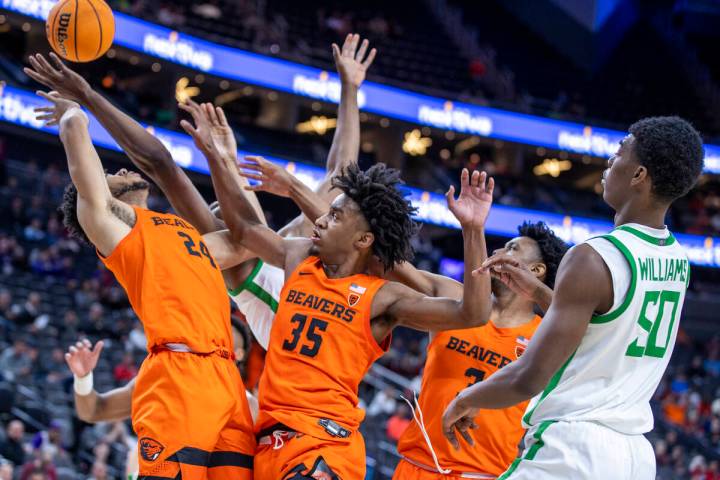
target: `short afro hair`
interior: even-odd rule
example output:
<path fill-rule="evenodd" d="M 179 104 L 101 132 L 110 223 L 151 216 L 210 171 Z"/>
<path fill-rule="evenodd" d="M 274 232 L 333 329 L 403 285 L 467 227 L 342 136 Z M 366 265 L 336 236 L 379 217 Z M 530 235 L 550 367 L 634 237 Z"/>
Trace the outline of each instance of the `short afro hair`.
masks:
<path fill-rule="evenodd" d="M 78 193 L 77 189 L 73 183 L 69 183 L 65 188 L 61 205 L 58 209 L 63 217 L 63 223 L 71 237 L 75 238 L 86 244 L 91 244 L 89 238 L 87 237 L 80 224 L 77 213 Z"/>
<path fill-rule="evenodd" d="M 392 268 L 395 264 L 412 260 L 414 256 L 411 240 L 412 236 L 418 231 L 419 227 L 412 217 L 416 210 L 397 187 L 402 184 L 399 170 L 388 168 L 385 164 L 379 163 L 364 171 L 356 165 L 350 166 L 332 180 L 332 185 L 340 190 L 357 204 L 375 238 L 372 249 L 383 265 L 386 271 Z"/>
<path fill-rule="evenodd" d="M 697 181 L 703 170 L 704 151 L 701 137 L 695 128 L 688 122 L 678 116 L 666 116 L 664 117 L 651 117 L 642 119 L 630 126 L 629 131 L 635 138 L 634 147 L 635 154 L 639 163 L 647 168 L 652 184 L 652 192 L 656 197 L 668 201 L 672 201 L 687 194 Z"/>
<path fill-rule="evenodd" d="M 545 222 L 530 222 L 526 221 L 517 228 L 520 236 L 532 238 L 537 243 L 541 253 L 542 260 L 546 267 L 546 273 L 544 281 L 548 287 L 553 288 L 555 281 L 558 268 L 562 259 L 569 247 L 566 243 L 555 234 Z"/>

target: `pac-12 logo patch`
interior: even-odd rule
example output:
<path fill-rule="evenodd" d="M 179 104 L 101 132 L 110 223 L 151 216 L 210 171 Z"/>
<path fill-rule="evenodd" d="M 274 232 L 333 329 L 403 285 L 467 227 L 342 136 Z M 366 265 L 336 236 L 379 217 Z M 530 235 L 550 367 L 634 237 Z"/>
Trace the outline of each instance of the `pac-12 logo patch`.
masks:
<path fill-rule="evenodd" d="M 139 441 L 140 449 L 140 453 L 143 459 L 147 461 L 152 462 L 156 460 L 164 450 L 164 446 L 157 441 L 151 438 L 147 437 L 142 437 Z"/>
<path fill-rule="evenodd" d="M 355 306 L 359 302 L 361 295 L 366 292 L 366 288 L 358 285 L 354 283 L 352 283 L 349 288 L 350 292 L 348 296 L 348 303 L 350 307 Z"/>

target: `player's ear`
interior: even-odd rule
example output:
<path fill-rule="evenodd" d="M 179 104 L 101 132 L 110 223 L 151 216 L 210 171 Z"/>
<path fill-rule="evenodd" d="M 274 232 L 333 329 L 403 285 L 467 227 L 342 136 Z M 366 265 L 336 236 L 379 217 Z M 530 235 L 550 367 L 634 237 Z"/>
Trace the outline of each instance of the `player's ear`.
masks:
<path fill-rule="evenodd" d="M 648 179 L 648 172 L 646 166 L 639 165 L 636 169 L 631 180 L 631 186 L 635 186 L 638 185 L 647 179 Z"/>
<path fill-rule="evenodd" d="M 374 241 L 374 235 L 371 231 L 362 232 L 356 242 L 356 246 L 360 249 L 366 249 L 371 248 Z"/>
<path fill-rule="evenodd" d="M 545 264 L 540 262 L 537 262 L 530 265 L 530 270 L 537 278 L 541 280 L 545 277 L 547 270 L 547 268 Z"/>

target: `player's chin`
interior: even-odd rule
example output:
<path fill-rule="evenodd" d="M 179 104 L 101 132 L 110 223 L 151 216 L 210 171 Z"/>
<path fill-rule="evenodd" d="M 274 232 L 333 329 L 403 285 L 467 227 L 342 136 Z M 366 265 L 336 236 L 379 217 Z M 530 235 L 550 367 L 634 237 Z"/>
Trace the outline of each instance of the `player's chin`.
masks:
<path fill-rule="evenodd" d="M 310 247 L 309 254 L 315 256 L 319 255 L 320 251 L 318 245 L 316 244 L 314 244 Z"/>

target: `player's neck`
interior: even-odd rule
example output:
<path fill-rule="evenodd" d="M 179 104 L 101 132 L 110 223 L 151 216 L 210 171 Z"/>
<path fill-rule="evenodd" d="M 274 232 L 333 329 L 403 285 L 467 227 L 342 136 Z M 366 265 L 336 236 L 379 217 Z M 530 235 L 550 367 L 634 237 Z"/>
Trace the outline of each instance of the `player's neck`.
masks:
<path fill-rule="evenodd" d="M 494 325 L 500 328 L 511 328 L 520 326 L 528 323 L 535 318 L 534 307 L 533 303 L 511 292 L 503 295 L 493 297 L 494 301 L 490 319 Z"/>
<path fill-rule="evenodd" d="M 614 222 L 615 226 L 618 226 L 630 223 L 634 223 L 646 226 L 652 228 L 661 229 L 665 228 L 665 219 L 669 205 L 659 205 L 650 201 L 640 202 L 642 201 L 631 201 L 616 211 Z"/>
<path fill-rule="evenodd" d="M 343 278 L 358 274 L 366 273 L 368 269 L 368 259 L 364 256 L 349 256 L 343 257 L 343 261 L 336 262 L 336 261 L 321 259 L 323 263 L 323 267 L 325 274 L 328 278 Z"/>

